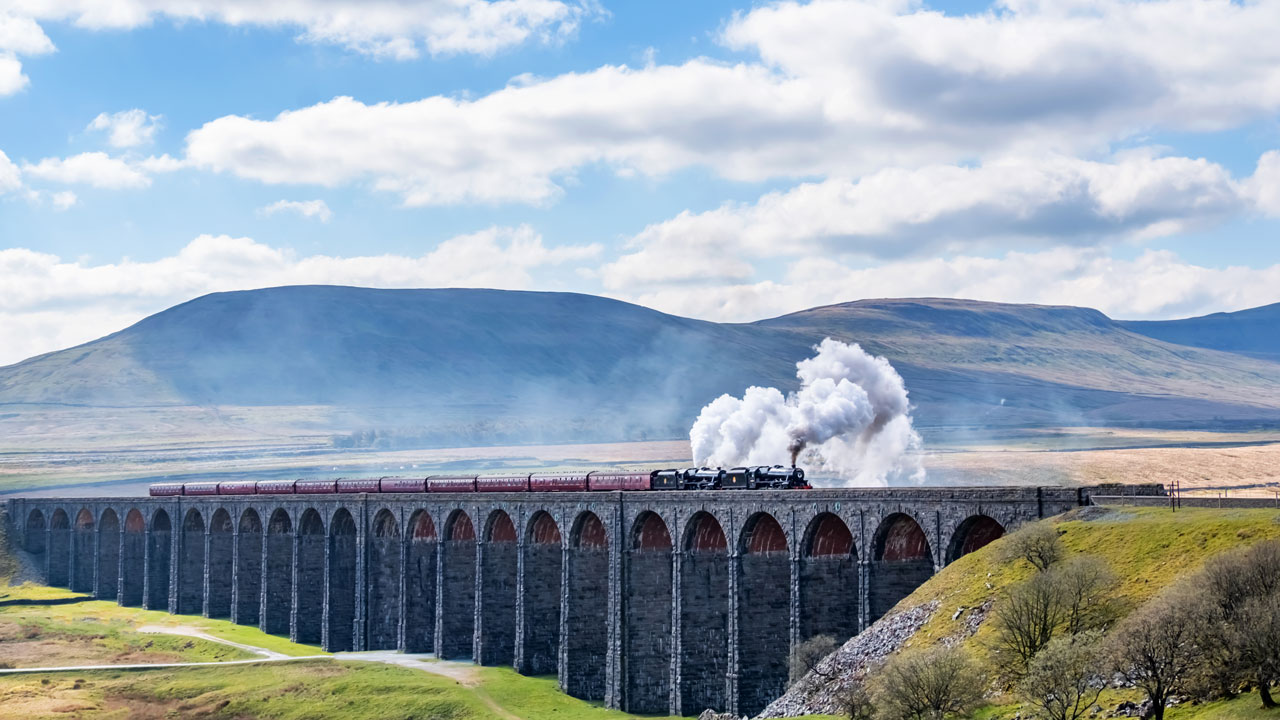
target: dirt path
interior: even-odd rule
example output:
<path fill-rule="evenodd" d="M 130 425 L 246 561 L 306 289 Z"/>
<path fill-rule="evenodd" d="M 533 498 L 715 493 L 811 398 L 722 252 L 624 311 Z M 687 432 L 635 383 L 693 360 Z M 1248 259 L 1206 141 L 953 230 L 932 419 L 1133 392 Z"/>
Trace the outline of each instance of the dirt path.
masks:
<path fill-rule="evenodd" d="M 233 647 L 247 651 L 268 659 L 287 659 L 294 657 L 285 654 L 254 646 L 238 643 L 211 635 L 196 627 L 187 626 L 146 625 L 137 628 L 138 632 L 145 633 L 179 635 L 180 636 L 196 638 Z"/>

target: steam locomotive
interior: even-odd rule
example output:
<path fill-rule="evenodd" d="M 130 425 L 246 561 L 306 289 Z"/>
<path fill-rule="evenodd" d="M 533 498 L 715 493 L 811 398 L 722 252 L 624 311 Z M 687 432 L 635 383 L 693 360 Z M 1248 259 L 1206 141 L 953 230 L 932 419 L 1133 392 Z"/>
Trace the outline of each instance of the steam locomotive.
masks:
<path fill-rule="evenodd" d="M 150 496 L 200 496 L 357 493 L 524 492 L 794 489 L 811 489 L 801 468 L 776 465 L 754 467 L 669 469 L 641 472 L 595 471 L 583 474 L 561 473 L 534 473 L 523 475 L 484 476 L 476 475 L 431 476 L 424 478 L 383 477 L 379 478 L 323 480 L 283 480 L 165 483 L 149 485 Z"/>

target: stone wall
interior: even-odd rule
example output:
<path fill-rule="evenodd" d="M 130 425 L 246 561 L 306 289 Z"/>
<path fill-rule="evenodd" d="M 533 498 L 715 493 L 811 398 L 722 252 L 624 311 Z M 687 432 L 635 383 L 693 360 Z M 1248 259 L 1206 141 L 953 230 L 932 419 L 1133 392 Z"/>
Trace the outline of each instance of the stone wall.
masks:
<path fill-rule="evenodd" d="M 261 620 L 262 567 L 264 554 L 264 541 L 260 521 L 256 513 L 249 511 L 242 519 L 234 539 L 235 571 L 233 578 L 233 595 L 232 620 L 240 624 L 251 625 L 259 625 Z"/>
<path fill-rule="evenodd" d="M 404 631 L 401 647 L 407 652 L 432 652 L 436 649 L 437 543 L 434 538 L 413 537 L 408 540 L 405 552 Z"/>
<path fill-rule="evenodd" d="M 369 542 L 369 590 L 368 647 L 372 650 L 397 649 L 399 645 L 401 608 L 401 559 L 402 543 L 398 531 L 393 531 L 394 526 L 388 526 L 384 534 L 375 534 Z"/>
<path fill-rule="evenodd" d="M 475 618 L 476 588 L 476 544 L 473 540 L 448 540 L 443 542 L 440 575 L 440 586 L 436 645 L 436 654 L 443 659 L 456 659 L 472 657 L 476 625 Z"/>
<path fill-rule="evenodd" d="M 218 521 L 226 522 L 211 529 L 207 536 L 207 566 L 204 573 L 205 589 L 205 615 L 214 618 L 227 618 L 231 616 L 231 599 L 235 569 L 234 546 L 234 535 L 229 521 L 224 513 Z"/>
<path fill-rule="evenodd" d="M 730 707 L 727 692 L 729 613 L 729 557 L 723 547 L 717 551 L 707 552 L 688 551 L 680 558 L 680 606 L 679 713 L 688 715 L 697 714 L 707 709 L 723 711 Z"/>
<path fill-rule="evenodd" d="M 606 653 L 608 646 L 608 603 L 609 555 L 607 546 L 580 547 L 571 551 L 569 557 L 568 588 L 566 596 L 565 664 L 565 692 L 575 697 L 598 701 L 605 698 Z"/>
<path fill-rule="evenodd" d="M 296 538 L 296 557 L 294 569 L 291 627 L 290 636 L 293 641 L 306 644 L 322 644 L 325 627 L 324 616 L 326 538 L 323 527 L 317 519 L 314 529 L 308 527 L 305 518 L 301 532 Z"/>
<path fill-rule="evenodd" d="M 517 544 L 513 541 L 491 542 L 481 545 L 482 569 L 480 592 L 476 600 L 480 605 L 480 625 L 476 633 L 478 662 L 483 665 L 510 665 L 514 662 L 517 561 Z"/>
<path fill-rule="evenodd" d="M 754 716 L 785 691 L 788 677 L 788 660 L 790 652 L 790 583 L 785 581 L 790 574 L 790 562 L 785 552 L 749 553 L 742 556 L 740 568 L 737 635 L 739 639 L 738 702 L 736 709 L 737 714 Z"/>
<path fill-rule="evenodd" d="M 323 646 L 325 650 L 332 652 L 357 650 L 355 626 L 357 586 L 357 536 L 350 515 L 335 521 L 326 550 L 327 582 L 325 601 Z"/>
<path fill-rule="evenodd" d="M 290 633 L 293 598 L 294 538 L 290 526 L 269 527 L 265 536 L 265 556 L 262 568 L 262 582 L 263 590 L 260 609 L 261 629 L 265 632 L 273 634 L 286 634 Z"/>
<path fill-rule="evenodd" d="M 627 558 L 623 613 L 624 635 L 623 664 L 626 676 L 622 707 L 626 712 L 645 713 L 665 713 L 670 708 L 671 694 L 670 672 L 672 615 L 672 563 L 670 550 L 634 550 Z"/>
<path fill-rule="evenodd" d="M 850 555 L 809 557 L 802 560 L 800 566 L 799 634 L 802 641 L 820 635 L 827 635 L 842 643 L 858 632 L 858 600 L 860 593 L 857 561 Z"/>
<path fill-rule="evenodd" d="M 524 631 L 521 672 L 532 675 L 553 674 L 557 671 L 559 657 L 562 567 L 562 547 L 558 544 L 532 542 L 526 546 L 523 567 L 523 595 Z"/>
<path fill-rule="evenodd" d="M 120 550 L 120 581 L 118 599 L 119 604 L 123 606 L 141 606 L 143 602 L 146 544 L 147 536 L 144 531 L 134 531 L 127 528 L 122 534 Z"/>

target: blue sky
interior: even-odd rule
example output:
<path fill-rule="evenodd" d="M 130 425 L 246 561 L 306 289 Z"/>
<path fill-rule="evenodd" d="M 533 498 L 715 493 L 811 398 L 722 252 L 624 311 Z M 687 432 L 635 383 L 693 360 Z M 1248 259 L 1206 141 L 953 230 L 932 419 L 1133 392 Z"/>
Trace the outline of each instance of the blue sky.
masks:
<path fill-rule="evenodd" d="M 0 312 L 0 364 L 91 339 L 198 294 L 266 285 L 321 282 L 398 287 L 485 286 L 591 292 L 690 316 L 738 322 L 861 297 L 925 295 L 1092 306 L 1124 319 L 1184 316 L 1280 301 L 1280 47 L 1280 2 L 1229 3 L 1188 0 L 961 3 L 849 0 L 763 4 L 717 2 L 579 3 L 574 0 L 429 0 L 419 3 L 306 0 L 266 8 L 240 0 L 192 0 L 180 13 L 152 0 L 12 0 L 0 4 Z"/>

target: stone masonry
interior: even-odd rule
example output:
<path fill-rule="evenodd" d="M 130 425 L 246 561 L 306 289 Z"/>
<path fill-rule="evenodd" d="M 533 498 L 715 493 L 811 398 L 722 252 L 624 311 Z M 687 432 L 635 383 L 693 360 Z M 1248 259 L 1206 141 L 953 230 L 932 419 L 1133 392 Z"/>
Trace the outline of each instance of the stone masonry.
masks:
<path fill-rule="evenodd" d="M 397 649 L 506 665 L 528 674 L 556 674 L 565 692 L 630 712 L 696 715 L 708 708 L 742 715 L 758 712 L 785 689 L 789 649 L 818 633 L 846 639 L 871 623 L 949 561 L 1020 524 L 1088 503 L 1088 490 L 1024 487 L 995 488 L 908 488 L 693 492 L 304 495 L 147 498 L 18 499 L 7 501 L 15 538 L 42 559 L 47 580 L 130 605 L 223 617 L 334 650 Z"/>

